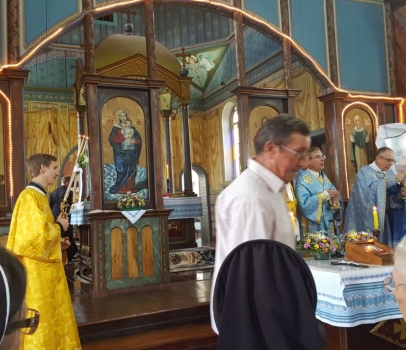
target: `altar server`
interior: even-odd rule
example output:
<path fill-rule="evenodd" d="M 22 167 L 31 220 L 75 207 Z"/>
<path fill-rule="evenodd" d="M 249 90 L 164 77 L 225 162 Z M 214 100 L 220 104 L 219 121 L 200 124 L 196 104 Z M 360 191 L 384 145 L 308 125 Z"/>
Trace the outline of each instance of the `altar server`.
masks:
<path fill-rule="evenodd" d="M 23 335 L 20 350 L 46 349 L 75 350 L 81 349 L 75 317 L 61 257 L 61 248 L 66 249 L 70 242 L 65 240 L 61 241 L 61 232 L 67 229 L 69 224 L 67 219 L 60 214 L 55 221 L 46 196 L 45 188 L 49 185 L 53 184 L 59 175 L 57 161 L 54 156 L 46 154 L 34 154 L 27 160 L 27 169 L 32 178 L 30 184 L 21 192 L 16 203 L 12 216 L 7 248 L 15 254 L 25 267 L 27 274 L 27 286 L 26 301 L 29 306 L 37 310 L 41 316 L 41 321 L 36 332 L 29 336 Z"/>

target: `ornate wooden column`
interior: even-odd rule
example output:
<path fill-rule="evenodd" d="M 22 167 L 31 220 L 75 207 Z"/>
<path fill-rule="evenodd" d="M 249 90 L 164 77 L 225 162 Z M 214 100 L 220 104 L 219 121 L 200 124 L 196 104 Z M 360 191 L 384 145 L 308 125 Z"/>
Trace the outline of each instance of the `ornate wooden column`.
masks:
<path fill-rule="evenodd" d="M 284 80 L 284 86 L 286 90 L 292 88 L 292 79 L 291 75 L 292 67 L 291 56 L 292 58 L 291 49 L 291 45 L 289 39 L 283 38 L 282 46 L 283 52 Z M 281 16 L 282 32 L 290 37 L 290 21 L 289 4 L 289 0 L 281 0 L 280 4 L 281 10 Z"/>
<path fill-rule="evenodd" d="M 99 144 L 100 133 L 101 135 L 97 98 L 97 90 L 101 77 L 93 74 L 84 74 L 83 79 L 83 86 L 85 86 L 87 107 L 87 120 L 89 141 L 88 144 L 89 154 L 97 155 L 100 153 Z M 89 163 L 92 192 L 90 198 L 92 209 L 103 209 L 103 202 L 102 198 L 103 194 L 102 174 L 103 166 L 100 157 L 96 156 L 89 156 Z"/>
<path fill-rule="evenodd" d="M 25 169 L 24 121 L 23 104 L 23 87 L 30 71 L 13 69 L 3 69 L 0 73 L 0 90 L 4 93 L 8 100 L 1 98 L 3 109 L 3 126 L 12 128 L 11 139 L 9 139 L 7 129 L 4 129 L 4 138 L 2 141 L 6 149 L 4 153 L 6 157 L 10 142 L 13 150 L 12 155 L 12 159 L 4 159 L 5 171 L 8 169 L 9 173 L 5 172 L 5 183 L 8 184 L 6 194 L 6 207 L 0 209 L 3 214 L 11 212 L 16 199 L 20 193 L 25 187 L 26 183 L 25 172 L 20 170 Z M 8 0 L 7 5 L 7 55 L 6 59 L 8 64 L 14 64 L 18 62 L 19 56 L 19 0 Z M 11 169 L 9 163 L 11 160 Z"/>
<path fill-rule="evenodd" d="M 84 40 L 85 62 L 84 67 L 81 59 L 77 59 L 76 66 L 75 96 L 76 98 L 77 121 L 78 135 L 88 135 L 88 132 L 85 127 L 85 122 L 86 102 L 83 95 L 86 92 L 82 89 L 81 80 L 83 72 L 84 71 L 89 74 L 96 74 L 95 63 L 95 50 L 94 35 L 93 14 L 90 12 L 84 16 Z M 91 168 L 87 166 L 83 177 L 84 179 L 84 188 L 86 189 L 85 193 L 86 199 L 91 194 L 87 192 L 92 186 L 90 170 Z M 83 11 L 91 11 L 93 6 L 92 4 L 92 0 L 83 0 Z M 93 91 L 89 96 L 95 96 L 97 92 Z M 90 90 L 91 89 L 96 87 L 89 85 Z M 90 155 L 90 146 L 89 144 L 88 149 Z M 95 208 L 102 208 L 100 206 Z"/>
<path fill-rule="evenodd" d="M 292 94 L 289 93 L 289 89 L 292 89 L 293 85 L 292 80 L 292 56 L 291 43 L 289 39 L 283 38 L 282 44 L 283 56 L 283 61 L 284 77 L 283 75 L 284 83 L 284 87 L 288 93 L 287 97 L 288 97 L 287 113 L 293 115 L 295 114 L 294 107 L 294 100 L 298 93 Z M 289 0 L 281 0 L 281 12 L 282 32 L 289 36 L 291 35 L 290 26 L 290 15 Z"/>
<path fill-rule="evenodd" d="M 10 213 L 20 192 L 25 188 L 26 184 L 25 165 L 26 161 L 25 156 L 25 143 L 23 101 L 23 87 L 29 74 L 29 70 L 9 69 L 3 69 L 0 73 L 0 90 L 4 95 L 0 96 L 1 103 L 3 108 L 4 128 L 4 139 L 2 141 L 6 148 L 4 161 L 6 173 L 7 193 L 7 201 L 6 208 L 0 208 L 0 212 L 4 211 Z M 8 152 L 11 152 L 11 157 L 7 157 Z M 8 128 L 11 128 L 12 132 L 8 133 Z"/>
<path fill-rule="evenodd" d="M 192 168 L 190 150 L 189 122 L 189 112 L 188 108 L 189 104 L 182 101 L 181 107 L 182 129 L 183 158 L 184 162 L 184 192 L 185 196 L 197 196 L 193 191 L 192 178 Z"/>
<path fill-rule="evenodd" d="M 327 29 L 327 41 L 328 49 L 329 61 L 330 79 L 337 87 L 339 83 L 338 72 L 337 50 L 336 43 L 335 17 L 334 6 L 334 0 L 326 0 L 326 7 Z"/>
<path fill-rule="evenodd" d="M 18 62 L 19 54 L 19 24 L 20 22 L 18 16 L 18 7 L 19 0 L 9 0 L 7 7 L 7 42 L 8 48 L 7 46 L 8 51 L 7 64 L 14 64 Z"/>
<path fill-rule="evenodd" d="M 394 41 L 393 18 L 393 11 L 390 2 L 386 1 L 384 4 L 385 8 L 385 18 L 387 37 L 386 36 L 387 46 L 388 58 L 389 80 L 390 84 L 389 88 L 392 95 L 397 95 L 396 80 L 395 68 L 396 62 L 395 58 L 394 45 L 395 39 Z M 402 60 L 399 64 L 403 64 Z"/>
<path fill-rule="evenodd" d="M 85 116 L 86 106 L 84 105 L 76 105 L 77 115 L 78 131 L 78 135 L 84 135 L 86 134 L 85 127 Z"/>
<path fill-rule="evenodd" d="M 239 146 L 240 156 L 240 171 L 246 168 L 247 159 L 251 157 L 250 137 L 248 105 L 248 96 L 245 94 L 237 94 L 237 108 L 239 119 L 239 134 L 240 142 Z M 234 20 L 235 41 L 236 47 L 237 86 L 239 87 L 246 86 L 246 78 L 245 55 L 244 47 L 243 26 L 243 19 L 241 11 L 235 11 L 233 16 Z M 234 6 L 240 9 L 242 8 L 242 4 L 241 0 L 233 0 Z"/>
<path fill-rule="evenodd" d="M 95 65 L 95 52 L 94 35 L 93 18 L 93 14 L 90 12 L 85 15 L 84 20 L 84 38 L 85 60 L 85 69 L 86 73 L 90 74 L 94 74 L 96 72 Z M 83 11 L 91 11 L 93 6 L 92 5 L 92 0 L 83 0 Z"/>
<path fill-rule="evenodd" d="M 167 171 L 165 168 L 165 174 L 167 187 L 166 190 L 167 193 L 173 192 L 173 185 L 172 162 L 171 139 L 170 127 L 170 123 L 171 113 L 164 111 L 162 111 L 163 115 L 162 116 L 164 120 L 164 130 L 165 152 L 165 162 L 167 169 Z"/>
<path fill-rule="evenodd" d="M 153 10 L 154 12 L 153 0 L 145 0 L 144 7 L 145 34 L 146 39 L 147 53 L 147 59 L 148 63 L 147 67 L 148 71 L 148 79 L 156 79 L 157 67 L 156 63 L 155 50 L 155 40 L 154 19 L 154 15 Z"/>
<path fill-rule="evenodd" d="M 157 171 L 155 172 L 156 180 L 156 188 L 155 197 L 156 209 L 164 209 L 163 198 L 164 191 L 163 186 L 163 172 L 158 170 L 162 168 L 160 141 L 160 124 L 159 93 L 159 87 L 151 87 L 150 91 L 151 97 L 151 114 L 152 122 L 153 148 L 154 166 Z M 148 71 L 148 78 L 152 80 L 156 80 L 157 70 L 155 51 L 155 40 L 153 4 L 153 0 L 145 0 L 144 7 L 145 34 L 146 38 L 147 67 Z"/>
<path fill-rule="evenodd" d="M 346 189 L 348 182 L 347 175 L 344 170 L 345 168 L 345 157 L 344 146 L 342 141 L 345 136 L 343 133 L 342 122 L 342 113 L 345 106 L 344 100 L 347 94 L 345 93 L 332 93 L 318 98 L 324 103 L 325 125 L 326 147 L 328 155 L 325 162 L 325 171 L 331 181 L 341 193 L 343 200 L 347 202 L 348 198 Z"/>

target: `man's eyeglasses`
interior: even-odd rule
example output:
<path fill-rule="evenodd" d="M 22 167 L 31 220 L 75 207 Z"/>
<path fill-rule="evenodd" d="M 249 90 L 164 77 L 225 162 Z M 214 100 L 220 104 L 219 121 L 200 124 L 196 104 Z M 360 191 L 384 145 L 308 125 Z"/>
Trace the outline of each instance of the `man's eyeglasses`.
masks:
<path fill-rule="evenodd" d="M 326 158 L 326 156 L 324 155 L 318 155 L 316 156 L 308 158 L 310 159 L 325 160 Z"/>
<path fill-rule="evenodd" d="M 16 321 L 11 323 L 7 328 L 6 334 L 11 334 L 14 330 L 18 329 L 23 333 L 29 335 L 33 334 L 36 330 L 37 330 L 40 319 L 40 314 L 37 310 L 28 308 L 27 311 L 26 318 L 21 320 Z"/>
<path fill-rule="evenodd" d="M 399 285 L 400 286 L 405 284 L 395 284 L 395 283 L 392 276 L 388 276 L 383 280 L 383 284 L 386 289 L 390 292 L 393 293 L 396 289 Z"/>
<path fill-rule="evenodd" d="M 293 154 L 296 158 L 303 159 L 307 158 L 309 157 L 308 152 L 298 152 L 291 149 L 285 146 L 281 145 L 279 145 L 279 149 L 280 148 Z"/>
<path fill-rule="evenodd" d="M 394 159 L 385 158 L 379 155 L 379 157 L 387 161 L 388 162 L 390 162 L 394 164 L 395 162 L 396 164 L 396 160 Z"/>

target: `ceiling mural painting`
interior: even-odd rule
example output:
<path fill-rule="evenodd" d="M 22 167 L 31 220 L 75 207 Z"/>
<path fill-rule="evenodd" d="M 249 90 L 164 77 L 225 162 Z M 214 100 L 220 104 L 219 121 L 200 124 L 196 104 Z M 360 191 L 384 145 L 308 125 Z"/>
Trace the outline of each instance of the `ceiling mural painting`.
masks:
<path fill-rule="evenodd" d="M 205 90 L 214 74 L 228 46 L 229 45 L 222 45 L 203 50 L 189 51 L 186 54 L 188 55 L 185 58 L 185 65 L 189 72 L 188 77 L 192 77 L 192 83 L 198 88 L 203 91 Z M 183 65 L 183 58 L 178 56 L 178 60 L 181 65 Z"/>

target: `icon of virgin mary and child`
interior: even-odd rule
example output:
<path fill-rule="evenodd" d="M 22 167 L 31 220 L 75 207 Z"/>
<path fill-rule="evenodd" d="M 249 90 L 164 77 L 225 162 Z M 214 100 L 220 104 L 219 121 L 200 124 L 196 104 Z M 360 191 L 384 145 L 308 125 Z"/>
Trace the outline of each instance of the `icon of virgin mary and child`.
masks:
<path fill-rule="evenodd" d="M 142 147 L 142 139 L 140 134 L 134 126 L 126 111 L 120 109 L 117 113 L 117 124 L 114 125 L 108 139 L 109 143 L 113 149 L 113 154 L 116 173 L 116 181 L 111 187 L 109 191 L 110 194 L 124 194 L 129 191 L 135 193 L 137 189 L 135 180 Z"/>

